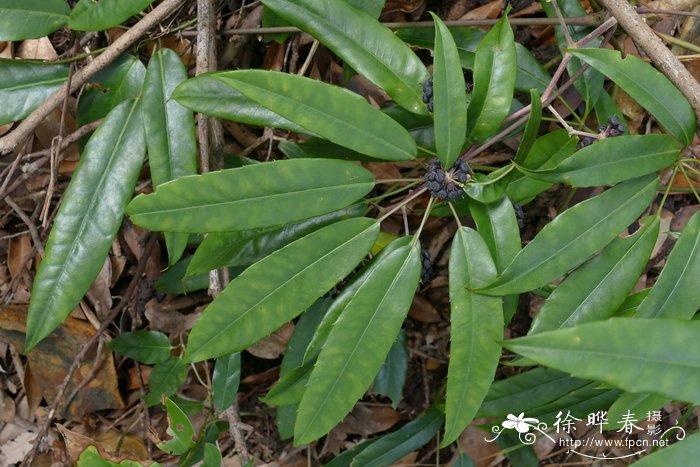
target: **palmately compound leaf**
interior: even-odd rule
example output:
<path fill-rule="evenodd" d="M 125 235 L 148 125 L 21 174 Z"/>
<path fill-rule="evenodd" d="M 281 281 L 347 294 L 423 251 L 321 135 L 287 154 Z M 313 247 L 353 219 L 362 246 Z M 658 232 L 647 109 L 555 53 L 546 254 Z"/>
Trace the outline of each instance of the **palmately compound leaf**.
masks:
<path fill-rule="evenodd" d="M 638 217 L 651 201 L 656 191 L 658 179 L 654 174 L 620 183 L 601 194 L 568 209 L 544 227 L 526 247 L 522 249 L 502 274 L 491 284 L 478 291 L 491 295 L 504 295 L 529 291 L 559 277 L 582 263 L 589 257 L 603 248 Z"/>
<path fill-rule="evenodd" d="M 242 350 L 270 334 L 305 310 L 349 273 L 369 251 L 379 233 L 379 225 L 375 220 L 366 218 L 355 218 L 334 223 L 293 242 L 251 266 L 230 282 L 224 290 L 206 309 L 190 333 L 185 359 L 190 362 L 199 361 Z"/>
<path fill-rule="evenodd" d="M 355 70 L 382 88 L 401 106 L 415 113 L 427 114 L 427 109 L 422 100 L 421 85 L 430 75 L 421 61 L 406 44 L 368 13 L 352 7 L 345 2 L 329 2 L 325 0 L 305 0 L 301 2 L 286 0 L 264 0 L 265 6 L 294 25 L 315 37 Z"/>
<path fill-rule="evenodd" d="M 147 67 L 143 89 L 143 111 L 151 177 L 155 187 L 182 176 L 193 175 L 197 173 L 197 148 L 193 113 L 171 98 L 173 91 L 178 84 L 187 79 L 187 71 L 178 55 L 170 49 L 162 49 L 152 56 Z M 169 266 L 175 264 L 187 245 L 189 234 L 166 232 L 164 235 L 168 252 Z"/>
<path fill-rule="evenodd" d="M 402 324 L 410 306 L 420 278 L 421 264 L 420 249 L 415 243 L 399 248 L 383 257 L 356 292 L 335 323 L 320 353 L 299 406 L 294 437 L 296 445 L 308 443 L 326 434 L 347 415 L 357 401 L 368 389 L 385 359 Z"/>
<path fill-rule="evenodd" d="M 240 70 L 215 73 L 210 75 L 263 106 L 315 134 L 337 144 L 378 159 L 392 161 L 413 159 L 416 153 L 416 145 L 410 135 L 402 126 L 367 102 L 364 98 L 348 90 L 301 76 L 278 72 L 261 70 Z"/>
<path fill-rule="evenodd" d="M 671 319 L 612 318 L 608 320 L 582 324 L 576 326 L 510 340 L 503 342 L 505 347 L 538 363 L 570 373 L 576 377 L 596 380 L 632 392 L 649 392 L 665 396 L 671 399 L 700 404 L 700 339 L 696 339 L 700 331 L 700 322 Z"/>
<path fill-rule="evenodd" d="M 154 194 L 136 196 L 129 205 L 127 211 L 133 222 L 148 229 L 177 232 L 206 233 L 246 230 L 275 226 L 310 218 L 348 206 L 369 192 L 374 185 L 374 177 L 370 172 L 358 165 L 343 161 L 316 159 L 299 159 L 270 162 L 181 178 L 162 184 Z"/>
<path fill-rule="evenodd" d="M 453 240 L 449 263 L 449 292 L 451 305 L 450 356 L 448 371 L 445 414 L 446 418 L 445 433 L 442 443 L 443 448 L 456 440 L 473 419 L 487 392 L 494 378 L 500 355 L 501 347 L 498 342 L 502 339 L 504 322 L 501 298 L 482 295 L 470 291 L 466 288 L 476 288 L 492 281 L 496 274 L 496 267 L 486 244 L 476 231 L 463 226 L 456 234 Z"/>
<path fill-rule="evenodd" d="M 39 341 L 61 324 L 78 304 L 102 268 L 113 240 L 121 224 L 126 206 L 133 193 L 143 162 L 145 151 L 144 133 L 139 101 L 131 100 L 123 103 L 113 109 L 88 142 L 69 186 L 66 191 L 47 243 L 44 257 L 35 276 L 27 320 L 26 350 L 33 348 Z"/>

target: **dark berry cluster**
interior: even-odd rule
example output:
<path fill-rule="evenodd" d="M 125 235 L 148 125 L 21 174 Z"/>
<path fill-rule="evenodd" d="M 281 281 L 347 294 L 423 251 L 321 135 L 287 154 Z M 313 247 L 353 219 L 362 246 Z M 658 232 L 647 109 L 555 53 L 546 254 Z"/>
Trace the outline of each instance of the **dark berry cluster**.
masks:
<path fill-rule="evenodd" d="M 422 258 L 421 283 L 425 285 L 431 281 L 434 276 L 432 259 L 428 250 L 422 248 Z"/>
<path fill-rule="evenodd" d="M 577 146 L 579 149 L 590 145 L 598 139 L 609 137 L 615 137 L 624 134 L 625 128 L 623 124 L 619 121 L 618 117 L 613 115 L 608 118 L 608 124 L 599 126 L 598 130 L 599 132 L 598 138 L 591 137 L 587 136 L 582 138 L 579 142 Z"/>
<path fill-rule="evenodd" d="M 522 206 L 518 203 L 513 203 L 513 207 L 515 212 L 518 225 L 521 230 L 525 227 L 525 217 Z"/>
<path fill-rule="evenodd" d="M 449 201 L 461 198 L 464 195 L 463 184 L 468 181 L 470 169 L 464 161 L 458 160 L 454 165 L 452 170 L 447 172 L 443 169 L 438 159 L 435 159 L 429 163 L 427 172 L 424 177 L 426 190 L 427 189 L 432 197 L 442 200 L 447 200 Z"/>
<path fill-rule="evenodd" d="M 422 99 L 425 104 L 430 112 L 433 112 L 433 79 L 432 74 L 423 84 L 423 94 Z"/>

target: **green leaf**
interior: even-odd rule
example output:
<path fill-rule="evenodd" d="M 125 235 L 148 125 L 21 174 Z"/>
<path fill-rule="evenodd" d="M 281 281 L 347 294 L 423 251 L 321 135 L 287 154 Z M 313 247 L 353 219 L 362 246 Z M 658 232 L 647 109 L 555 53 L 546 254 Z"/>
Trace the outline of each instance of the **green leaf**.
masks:
<path fill-rule="evenodd" d="M 629 295 L 616 311 L 615 310 L 614 316 L 623 317 L 629 317 L 633 316 L 636 312 L 638 307 L 641 303 L 644 300 L 651 290 L 651 288 L 647 288 L 640 291 L 636 293 Z"/>
<path fill-rule="evenodd" d="M 340 145 L 382 160 L 407 160 L 415 157 L 416 149 L 415 143 L 406 130 L 399 124 L 367 102 L 364 98 L 348 90 L 301 76 L 278 72 L 259 70 L 240 70 L 238 71 L 220 72 L 210 75 L 251 99 L 315 134 Z"/>
<path fill-rule="evenodd" d="M 81 31 L 98 31 L 105 30 L 118 25 L 135 15 L 150 5 L 155 0 L 132 0 L 128 1 L 118 0 L 80 0 L 71 11 L 68 25 L 70 29 Z"/>
<path fill-rule="evenodd" d="M 222 413 L 227 409 L 236 401 L 236 397 L 240 381 L 241 369 L 241 358 L 240 353 L 236 352 L 217 358 L 212 377 L 212 399 L 214 406 L 218 413 Z"/>
<path fill-rule="evenodd" d="M 568 372 L 577 377 L 597 380 L 633 392 L 652 392 L 672 399 L 700 404 L 700 341 L 696 338 L 700 330 L 700 322 L 670 319 L 612 318 L 606 321 L 593 322 L 507 341 L 502 344 L 507 348 L 542 364 Z"/>
<path fill-rule="evenodd" d="M 598 255 L 587 262 L 569 276 L 549 297 L 534 319 L 529 334 L 572 326 L 580 323 L 605 319 L 611 317 L 625 300 L 637 282 L 650 256 L 658 236 L 660 225 L 658 217 L 647 219 L 645 226 L 629 237 L 615 239 Z"/>
<path fill-rule="evenodd" d="M 623 59 L 618 51 L 603 49 L 577 49 L 568 51 L 604 74 L 622 88 L 625 92 L 653 115 L 661 125 L 685 145 L 691 144 L 696 128 L 696 117 L 688 101 L 673 83 L 660 72 L 634 55 L 628 55 Z"/>
<path fill-rule="evenodd" d="M 122 221 L 126 204 L 131 197 L 142 165 L 145 152 L 144 132 L 139 103 L 135 101 L 127 101 L 115 108 L 95 132 L 88 142 L 70 184 L 65 193 L 46 246 L 45 255 L 35 276 L 27 320 L 26 350 L 30 350 L 44 337 L 61 324 L 78 304 L 100 271 Z"/>
<path fill-rule="evenodd" d="M 392 402 L 391 407 L 396 409 L 403 398 L 403 389 L 407 376 L 409 358 L 405 333 L 402 329 L 399 333 L 390 350 L 386 360 L 382 365 L 376 376 L 372 385 L 374 392 L 381 394 L 390 398 Z"/>
<path fill-rule="evenodd" d="M 647 393 L 634 393 L 626 392 L 618 397 L 608 410 L 608 421 L 605 425 L 604 430 L 617 430 L 623 428 L 623 417 L 628 411 L 634 414 L 644 414 L 650 411 L 657 410 L 670 402 L 666 397 L 656 395 Z"/>
<path fill-rule="evenodd" d="M 696 459 L 700 458 L 700 431 L 674 444 L 642 458 L 632 464 L 635 467 L 658 467 L 680 465 L 686 465 L 690 459 Z M 671 433 L 672 436 L 678 433 Z"/>
<path fill-rule="evenodd" d="M 284 378 L 294 369 L 302 365 L 305 351 L 318 325 L 325 314 L 330 304 L 330 299 L 326 298 L 320 299 L 305 312 L 301 315 L 296 324 L 292 335 L 287 345 L 280 367 L 280 379 Z M 296 420 L 297 405 L 293 404 L 277 408 L 276 424 L 281 439 L 286 440 L 293 436 L 294 425 Z M 301 400 L 301 394 L 298 399 Z"/>
<path fill-rule="evenodd" d="M 171 357 L 168 359 L 154 365 L 149 377 L 149 391 L 145 397 L 146 404 L 150 407 L 159 403 L 163 396 L 169 396 L 174 394 L 185 382 L 187 375 L 188 367 L 180 357 Z"/>
<path fill-rule="evenodd" d="M 170 357 L 171 348 L 168 336 L 160 332 L 141 330 L 123 333 L 112 340 L 108 344 L 109 348 L 126 357 L 131 358 L 141 363 L 148 364 L 160 363 L 166 360 Z"/>
<path fill-rule="evenodd" d="M 213 77 L 212 73 L 206 73 L 187 80 L 178 85 L 171 96 L 178 102 L 193 111 L 214 117 L 254 125 L 285 129 L 293 132 L 307 134 L 311 132 L 264 107 L 224 83 Z"/>
<path fill-rule="evenodd" d="M 78 467 L 143 467 L 140 463 L 135 461 L 127 460 L 117 463 L 103 459 L 94 445 L 90 445 L 83 451 L 78 459 L 77 464 Z M 160 467 L 160 464 L 156 463 L 152 463 L 149 467 Z"/>
<path fill-rule="evenodd" d="M 222 457 L 221 453 L 216 445 L 211 443 L 206 443 L 204 447 L 204 456 L 203 461 L 201 465 L 203 467 L 222 467 Z"/>
<path fill-rule="evenodd" d="M 191 276 L 186 276 L 186 271 L 192 259 L 192 256 L 188 256 L 169 268 L 161 274 L 160 278 L 155 283 L 156 290 L 162 293 L 173 294 L 186 294 L 194 291 L 207 289 L 209 285 L 209 272 Z"/>
<path fill-rule="evenodd" d="M 365 203 L 358 203 L 343 209 L 302 221 L 277 228 L 268 228 L 251 230 L 208 234 L 197 249 L 187 269 L 187 275 L 198 275 L 223 266 L 248 266 L 279 249 L 285 245 L 335 221 L 363 215 L 367 207 Z"/>
<path fill-rule="evenodd" d="M 465 82 L 455 42 L 445 24 L 440 20 L 438 16 L 431 12 L 438 34 L 435 35 L 435 47 L 433 71 L 433 86 L 435 133 L 437 155 L 446 170 L 450 168 L 460 155 L 467 126 L 467 111 L 465 97 Z"/>
<path fill-rule="evenodd" d="M 143 111 L 151 177 L 156 188 L 163 183 L 183 176 L 197 174 L 197 148 L 193 113 L 171 99 L 173 90 L 181 82 L 187 79 L 187 71 L 178 55 L 170 49 L 162 49 L 152 56 L 146 71 L 143 89 Z M 168 232 L 164 234 L 168 253 L 169 266 L 175 264 L 187 245 L 189 234 Z"/>
<path fill-rule="evenodd" d="M 315 360 L 328 338 L 328 337 L 336 322 L 362 286 L 375 274 L 374 270 L 382 264 L 386 256 L 401 248 L 410 244 L 412 237 L 408 236 L 393 239 L 366 265 L 358 272 L 333 301 L 316 330 L 307 348 L 304 356 L 303 363 L 306 364 Z M 384 232 L 379 232 L 378 241 L 381 241 Z"/>
<path fill-rule="evenodd" d="M 0 41 L 17 41 L 27 39 L 41 38 L 63 27 L 68 20 L 70 9 L 64 0 L 0 0 Z"/>
<path fill-rule="evenodd" d="M 576 187 L 583 187 L 609 185 L 655 172 L 671 165 L 676 161 L 680 153 L 680 148 L 673 136 L 660 135 L 623 136 L 602 139 L 576 152 L 573 156 L 566 159 L 555 167 L 550 169 L 532 170 L 517 168 L 525 174 L 536 179 L 554 183 L 560 182 Z"/>
<path fill-rule="evenodd" d="M 504 322 L 501 299 L 478 294 L 468 291 L 467 287 L 474 288 L 488 284 L 497 276 L 496 267 L 486 244 L 476 231 L 462 226 L 457 232 L 453 240 L 449 263 L 449 293 L 451 306 L 450 355 L 448 370 L 446 397 L 446 413 L 445 433 L 440 446 L 445 447 L 457 439 L 472 420 L 486 395 L 495 375 L 499 360 L 501 348 L 498 342 L 502 339 Z"/>
<path fill-rule="evenodd" d="M 513 171 L 513 165 L 506 165 L 486 175 L 479 173 L 475 173 L 464 188 L 465 193 L 473 200 L 483 203 L 491 203 L 496 202 L 503 197 L 505 187 L 505 183 L 498 183 L 508 177 L 509 172 Z"/>
<path fill-rule="evenodd" d="M 146 73 L 146 69 L 137 57 L 127 54 L 123 54 L 103 70 L 93 77 L 82 93 L 78 105 L 76 120 L 78 125 L 83 125 L 104 117 L 112 109 L 125 100 L 140 97 Z"/>
<path fill-rule="evenodd" d="M 560 129 L 549 133 L 535 140 L 530 149 L 518 165 L 532 169 L 545 169 L 553 167 L 573 154 L 576 149 L 578 138 L 569 136 L 565 129 Z M 525 204 L 537 195 L 551 187 L 552 183 L 539 181 L 525 176 L 521 173 L 514 171 L 504 181 L 506 185 L 506 193 L 512 201 Z"/>
<path fill-rule="evenodd" d="M 515 89 L 524 92 L 528 92 L 533 88 L 543 93 L 551 78 L 544 67 L 538 62 L 526 47 L 516 42 L 517 70 Z M 486 32 L 478 28 L 452 27 L 448 29 L 456 44 L 462 67 L 470 70 L 474 68 L 475 54 L 480 43 L 486 34 Z M 408 43 L 424 48 L 432 49 L 434 41 L 434 30 L 427 28 L 405 28 L 397 31 L 397 36 Z"/>
<path fill-rule="evenodd" d="M 416 245 L 409 245 L 400 248 L 385 256 L 377 264 L 335 323 L 319 356 L 300 404 L 295 429 L 295 444 L 305 444 L 322 436 L 342 420 L 368 388 L 385 359 L 407 313 L 420 278 L 420 248 Z"/>
<path fill-rule="evenodd" d="M 683 230 L 666 262 L 666 264 L 651 291 L 638 307 L 635 317 L 644 318 L 669 318 L 690 319 L 697 311 L 700 306 L 700 288 L 696 282 L 700 276 L 700 212 L 696 212 Z"/>
<path fill-rule="evenodd" d="M 363 168 L 350 162 L 318 159 L 298 159 L 277 161 L 181 178 L 161 185 L 154 194 L 137 196 L 129 205 L 127 211 L 134 223 L 151 230 L 200 233 L 246 230 L 280 225 L 324 214 L 347 206 L 369 192 L 373 186 L 374 176 Z"/>
<path fill-rule="evenodd" d="M 351 271 L 370 249 L 378 234 L 379 226 L 374 219 L 357 218 L 338 222 L 323 228 L 286 246 L 250 267 L 230 283 L 220 295 L 208 306 L 190 334 L 185 359 L 190 362 L 198 361 L 232 352 L 243 350 L 274 331 L 306 309 L 319 297 L 324 294 Z"/>
<path fill-rule="evenodd" d="M 437 435 L 443 423 L 443 417 L 438 409 L 431 407 L 421 415 L 398 430 L 387 435 L 383 436 L 361 451 L 353 461 L 351 465 L 355 467 L 377 467 L 389 465 L 410 453 L 419 449 L 425 445 Z"/>
<path fill-rule="evenodd" d="M 513 160 L 517 165 L 523 162 L 530 151 L 534 143 L 535 143 L 540 126 L 542 113 L 542 105 L 540 95 L 538 91 L 532 88 L 530 95 L 531 108 L 526 126 L 516 154 Z"/>
<path fill-rule="evenodd" d="M 173 438 L 166 442 L 159 444 L 158 448 L 164 451 L 177 455 L 183 454 L 195 445 L 194 436 L 194 429 L 190 421 L 178 406 L 172 400 L 165 398 L 165 405 L 167 412 L 169 426 L 166 432 Z"/>
<path fill-rule="evenodd" d="M 345 2 L 328 2 L 324 0 L 306 0 L 302 3 L 294 2 L 290 0 L 265 0 L 263 3 L 277 14 L 316 38 L 355 70 L 386 91 L 396 103 L 415 113 L 427 114 L 427 110 L 422 100 L 422 83 L 430 76 L 423 64 L 407 45 L 381 24 L 373 17 L 350 6 Z"/>
<path fill-rule="evenodd" d="M 311 361 L 295 368 L 286 373 L 270 390 L 263 399 L 264 402 L 271 405 L 282 406 L 297 405 L 301 400 L 312 370 L 315 363 L 315 359 Z"/>
<path fill-rule="evenodd" d="M 0 100 L 4 103 L 0 110 L 0 125 L 23 119 L 27 116 L 42 103 L 57 89 L 64 83 L 68 75 L 68 67 L 64 65 L 47 64 L 18 60 L 0 59 Z M 0 31 L 4 30 L 0 20 Z"/>
<path fill-rule="evenodd" d="M 486 35 L 479 45 L 475 56 L 474 75 L 474 88 L 468 110 L 468 139 L 479 141 L 483 140 L 492 135 L 500 126 L 504 118 L 508 115 L 513 97 L 517 63 L 514 39 L 513 33 L 505 15 Z"/>
<path fill-rule="evenodd" d="M 481 291 L 490 295 L 504 295 L 529 291 L 559 277 L 580 264 L 593 254 L 602 249 L 639 216 L 651 201 L 656 192 L 658 177 L 650 176 L 623 182 L 599 195 L 580 203 L 561 214 L 541 230 L 535 237 L 515 258 L 497 280 Z"/>

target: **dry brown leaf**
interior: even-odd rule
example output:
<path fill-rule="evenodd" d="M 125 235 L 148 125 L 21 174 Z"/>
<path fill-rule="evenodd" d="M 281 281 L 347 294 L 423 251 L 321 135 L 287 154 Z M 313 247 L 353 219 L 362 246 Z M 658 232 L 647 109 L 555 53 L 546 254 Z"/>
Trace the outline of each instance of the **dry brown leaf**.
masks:
<path fill-rule="evenodd" d="M 487 442 L 485 439 L 488 434 L 470 425 L 461 435 L 458 442 L 461 451 L 465 452 L 471 456 L 475 461 L 476 467 L 486 467 L 492 464 L 492 461 L 499 455 L 501 450 L 496 442 Z M 454 465 L 454 459 L 449 465 Z"/>
<path fill-rule="evenodd" d="M 8 124 L 0 125 L 0 136 L 4 135 L 6 133 L 12 128 L 13 124 L 14 123 L 6 123 Z"/>
<path fill-rule="evenodd" d="M 504 5 L 503 0 L 494 0 L 470 11 L 461 17 L 460 20 L 479 19 L 494 19 L 499 17 Z"/>
<path fill-rule="evenodd" d="M 35 39 L 25 40 L 18 46 L 17 56 L 20 58 L 30 60 L 45 60 L 50 61 L 57 60 L 59 57 L 48 37 L 41 37 L 43 38 Z"/>
<path fill-rule="evenodd" d="M 71 460 L 76 463 L 82 452 L 90 446 L 94 446 L 102 458 L 112 462 L 119 463 L 125 460 L 129 460 L 141 463 L 143 465 L 150 465 L 151 462 L 147 462 L 148 453 L 143 445 L 143 451 L 146 455 L 142 457 L 135 453 L 123 450 L 128 446 L 123 445 L 122 450 L 117 452 L 111 451 L 102 443 L 75 431 L 71 430 L 60 424 L 56 424 L 57 428 L 63 437 L 65 442 L 67 453 Z"/>
<path fill-rule="evenodd" d="M 30 414 L 34 414 L 35 411 L 39 406 L 43 398 L 41 387 L 30 365 L 25 365 L 24 387 L 26 392 L 27 398 L 28 410 Z"/>
<path fill-rule="evenodd" d="M 33 350 L 26 354 L 29 366 L 34 373 L 44 397 L 50 404 L 53 399 L 76 355 L 95 330 L 89 323 L 69 317 L 61 326 L 38 344 Z M 117 376 L 112 357 L 111 352 L 103 351 L 99 370 L 95 376 L 76 396 L 68 408 L 67 416 L 72 419 L 77 419 L 88 413 L 100 410 L 120 408 L 124 407 L 118 388 Z M 20 353 L 24 353 L 27 306 L 7 306 L 0 311 L 0 340 L 15 346 Z M 73 388 L 91 374 L 95 355 L 93 351 L 75 373 L 66 393 L 71 394 Z"/>
<path fill-rule="evenodd" d="M 129 379 L 125 389 L 132 390 L 136 390 L 140 389 L 138 374 L 136 367 L 130 367 L 128 373 Z M 150 366 L 140 365 L 140 369 L 142 381 L 142 386 L 144 387 L 148 385 L 149 379 L 153 368 Z"/>
<path fill-rule="evenodd" d="M 13 421 L 15 417 L 16 411 L 16 407 L 13 399 L 9 396 L 3 391 L 0 391 L 0 422 L 8 423 Z"/>
<path fill-rule="evenodd" d="M 14 278 L 19 274 L 20 274 L 26 258 L 31 253 L 32 247 L 30 233 L 24 233 L 16 237 L 12 237 L 9 242 L 8 255 L 8 267 L 11 277 Z"/>
<path fill-rule="evenodd" d="M 42 149 L 50 149 L 55 136 L 59 134 L 62 110 L 59 108 L 51 112 L 36 129 L 35 133 Z M 73 144 L 61 152 L 65 160 L 59 168 L 59 171 L 64 174 L 75 169 L 76 163 L 79 159 L 79 149 L 77 144 Z M 63 135 L 70 134 L 76 130 L 76 125 L 74 117 L 70 114 L 66 113 L 64 119 Z"/>
<path fill-rule="evenodd" d="M 696 212 L 700 211 L 700 204 L 694 204 L 696 205 L 685 206 L 681 208 L 677 211 L 674 219 L 669 228 L 674 231 L 679 232 L 683 230 L 691 218 Z"/>
<path fill-rule="evenodd" d="M 0 51 L 0 58 L 3 59 L 10 59 L 14 58 L 13 49 L 13 43 L 7 43 L 5 42 L 6 47 L 5 47 L 1 50 Z"/>
<path fill-rule="evenodd" d="M 246 350 L 253 355 L 259 358 L 266 359 L 273 359 L 277 358 L 284 353 L 285 349 L 294 329 L 293 323 L 289 322 L 276 331 L 271 335 L 265 338 L 252 346 L 248 347 Z"/>
<path fill-rule="evenodd" d="M 32 442 L 36 437 L 36 433 L 26 431 L 14 438 L 4 442 L 0 447 L 0 465 L 8 466 L 20 463 L 33 446 Z"/>
<path fill-rule="evenodd" d="M 100 272 L 91 285 L 87 293 L 87 297 L 92 303 L 97 315 L 100 319 L 104 319 L 111 309 L 113 304 L 110 288 L 112 277 L 111 263 L 107 257 Z"/>
<path fill-rule="evenodd" d="M 156 299 L 152 299 L 147 302 L 145 306 L 145 314 L 150 324 L 149 328 L 155 331 L 159 331 L 171 334 L 175 334 L 184 332 L 192 328 L 202 313 L 202 311 L 198 311 L 187 314 L 181 313 L 177 310 L 189 308 L 196 305 L 200 300 L 192 296 L 183 296 L 173 297 L 169 296 L 161 302 Z"/>
<path fill-rule="evenodd" d="M 439 314 L 434 306 L 425 298 L 419 295 L 415 295 L 409 312 L 409 317 L 417 321 L 425 323 L 434 323 L 441 322 L 442 318 Z"/>
<path fill-rule="evenodd" d="M 398 179 L 402 178 L 401 174 L 397 167 L 392 164 L 378 163 L 371 162 L 363 163 L 364 167 L 374 174 L 377 180 Z"/>

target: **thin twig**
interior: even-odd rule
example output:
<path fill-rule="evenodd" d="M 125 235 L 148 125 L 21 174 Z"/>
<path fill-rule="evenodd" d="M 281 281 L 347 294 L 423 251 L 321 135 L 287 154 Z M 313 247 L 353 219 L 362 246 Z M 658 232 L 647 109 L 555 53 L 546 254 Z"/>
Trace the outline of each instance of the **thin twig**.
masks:
<path fill-rule="evenodd" d="M 156 244 L 157 235 L 152 233 L 149 237 L 131 280 L 120 302 L 112 310 L 102 323 L 100 327 L 86 342 L 76 356 L 66 374 L 62 383 L 59 387 L 54 400 L 49 409 L 48 415 L 42 424 L 40 429 L 34 441 L 33 447 L 23 460 L 21 466 L 26 467 L 31 466 L 34 459 L 37 453 L 42 440 L 47 434 L 50 426 L 63 403 L 66 392 L 73 375 L 97 340 L 98 340 L 115 319 L 131 301 L 131 299 L 142 279 L 141 277 L 144 272 L 147 262 Z"/>
<path fill-rule="evenodd" d="M 31 238 L 34 243 L 37 250 L 40 254 L 43 259 L 44 255 L 44 250 L 41 238 L 36 227 L 34 223 L 14 201 L 9 195 L 4 199 L 7 203 L 20 218 L 25 224 L 29 230 Z"/>
<path fill-rule="evenodd" d="M 184 0 L 165 0 L 149 13 L 140 21 L 129 29 L 122 35 L 100 55 L 75 74 L 69 86 L 66 82 L 60 87 L 41 105 L 35 110 L 10 133 L 0 139 L 0 155 L 9 153 L 14 150 L 33 133 L 35 129 L 62 101 L 67 88 L 71 94 L 82 86 L 92 76 L 105 67 L 135 43 L 145 33 L 172 13 Z"/>

